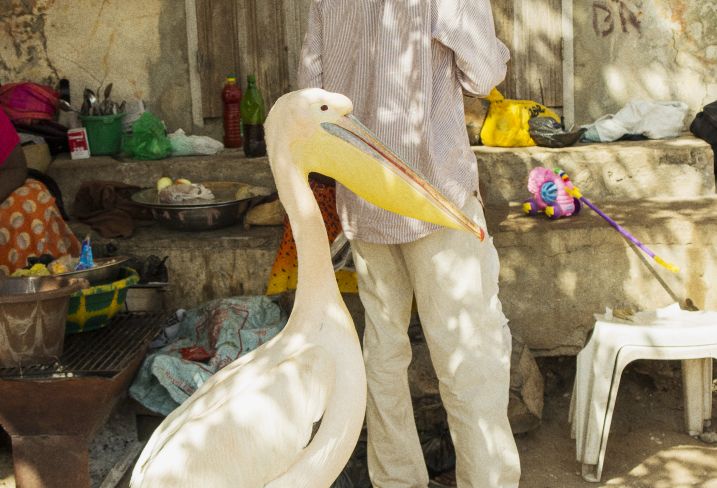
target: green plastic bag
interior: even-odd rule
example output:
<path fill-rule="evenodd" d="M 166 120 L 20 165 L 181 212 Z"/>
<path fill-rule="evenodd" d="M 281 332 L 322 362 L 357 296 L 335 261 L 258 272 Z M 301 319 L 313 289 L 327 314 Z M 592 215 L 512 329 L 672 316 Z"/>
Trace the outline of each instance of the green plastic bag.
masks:
<path fill-rule="evenodd" d="M 146 160 L 155 160 L 162 159 L 170 155 L 171 151 L 171 145 L 163 122 L 157 117 L 149 112 L 145 112 L 132 124 L 132 134 L 124 139 L 123 151 L 129 156 L 135 159 Z"/>

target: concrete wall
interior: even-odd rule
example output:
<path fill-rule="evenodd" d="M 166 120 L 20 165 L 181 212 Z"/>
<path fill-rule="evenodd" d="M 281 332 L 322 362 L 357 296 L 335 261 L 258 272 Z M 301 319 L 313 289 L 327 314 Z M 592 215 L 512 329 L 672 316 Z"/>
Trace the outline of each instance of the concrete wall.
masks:
<path fill-rule="evenodd" d="M 628 100 L 638 98 L 657 100 L 682 100 L 690 106 L 691 112 L 688 121 L 705 104 L 717 98 L 717 0 L 574 0 L 575 47 L 576 119 L 578 123 L 591 121 L 603 114 L 617 112 Z"/>
<path fill-rule="evenodd" d="M 161 116 L 172 130 L 180 127 L 192 131 L 191 102 L 188 65 L 185 2 L 181 0 L 33 0 L 0 0 L 0 82 L 24 79 L 54 83 L 62 76 L 71 79 L 74 100 L 79 104 L 84 86 L 96 88 L 102 80 L 114 82 L 116 97 L 140 97 L 150 103 L 150 109 Z M 717 98 L 717 0 L 574 0 L 575 102 L 577 123 L 587 123 L 606 113 L 614 113 L 629 100 L 638 97 L 660 100 L 678 99 L 687 102 L 691 109 L 690 117 L 706 103 Z M 221 127 L 214 121 L 201 131 L 216 137 L 221 137 Z M 288 46 L 294 53 L 296 46 Z"/>
<path fill-rule="evenodd" d="M 183 128 L 189 132 L 192 128 L 189 80 L 187 61 L 187 34 L 184 2 L 177 0 L 31 0 L 0 0 L 0 83 L 27 80 L 55 85 L 58 79 L 65 77 L 70 80 L 73 103 L 78 109 L 82 102 L 82 91 L 86 86 L 95 90 L 104 83 L 114 83 L 112 98 L 118 100 L 140 98 L 149 103 L 149 109 L 161 116 L 170 129 Z"/>

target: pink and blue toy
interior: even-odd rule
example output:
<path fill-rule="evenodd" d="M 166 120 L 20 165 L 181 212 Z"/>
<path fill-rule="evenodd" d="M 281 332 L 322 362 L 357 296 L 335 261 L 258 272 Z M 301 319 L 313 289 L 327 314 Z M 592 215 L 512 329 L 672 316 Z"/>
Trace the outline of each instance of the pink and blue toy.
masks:
<path fill-rule="evenodd" d="M 536 167 L 529 173 L 528 190 L 534 196 L 523 203 L 523 209 L 526 214 L 533 215 L 544 213 L 552 220 L 577 214 L 583 204 L 594 211 L 631 243 L 651 257 L 656 263 L 675 273 L 679 272 L 679 268 L 658 256 L 654 252 L 606 214 L 593 203 L 582 195 L 581 191 L 573 184 L 566 172 L 558 169 L 554 171 L 543 167 Z"/>
<path fill-rule="evenodd" d="M 549 169 L 542 167 L 536 167 L 529 173 L 528 189 L 533 196 L 523 203 L 523 209 L 526 214 L 531 215 L 535 215 L 539 213 L 543 213 L 551 219 L 557 219 L 563 217 L 567 217 L 578 213 L 581 207 L 580 201 L 569 194 L 566 185 L 561 176 Z"/>

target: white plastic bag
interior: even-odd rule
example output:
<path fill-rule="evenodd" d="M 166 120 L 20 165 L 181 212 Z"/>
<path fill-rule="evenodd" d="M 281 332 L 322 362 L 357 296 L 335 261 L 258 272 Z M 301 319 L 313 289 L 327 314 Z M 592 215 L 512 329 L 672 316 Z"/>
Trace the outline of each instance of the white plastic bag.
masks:
<path fill-rule="evenodd" d="M 689 108 L 685 103 L 677 101 L 658 102 L 639 100 L 629 101 L 617 114 L 602 116 L 592 124 L 584 126 L 588 129 L 583 138 L 595 142 L 609 142 L 614 141 L 627 134 L 636 135 L 642 135 L 650 139 L 663 139 L 677 137 L 684 128 L 684 119 Z"/>
<path fill-rule="evenodd" d="M 127 133 L 131 133 L 133 124 L 135 123 L 146 110 L 145 106 L 143 101 L 139 99 L 130 99 L 126 101 L 125 108 L 125 116 L 122 122 L 123 128 L 123 132 Z"/>
<path fill-rule="evenodd" d="M 217 153 L 224 149 L 224 145 L 221 142 L 206 136 L 196 136 L 198 135 L 187 136 L 182 129 L 179 129 L 168 136 L 170 141 L 172 154 L 174 156 L 201 155 L 212 155 Z"/>

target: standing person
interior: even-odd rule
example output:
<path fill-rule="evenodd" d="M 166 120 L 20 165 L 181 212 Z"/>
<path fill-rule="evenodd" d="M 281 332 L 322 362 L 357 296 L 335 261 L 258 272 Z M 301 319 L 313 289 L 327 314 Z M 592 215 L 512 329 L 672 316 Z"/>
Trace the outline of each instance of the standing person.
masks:
<path fill-rule="evenodd" d="M 367 313 L 363 344 L 368 384 L 367 422 L 369 475 L 375 488 L 427 487 L 429 479 L 414 420 L 406 370 L 411 360 L 411 346 L 407 332 L 414 295 L 456 449 L 456 472 L 458 487 L 498 488 L 518 486 L 520 471 L 518 454 L 507 417 L 511 338 L 498 296 L 498 257 L 490 236 L 482 243 L 470 235 L 392 214 L 369 204 L 338 184 L 337 204 L 344 231 L 352 244 L 359 285 L 359 294 Z M 495 36 L 490 0 L 312 0 L 299 73 L 300 87 L 318 87 L 345 94 L 354 102 L 354 114 L 399 155 L 480 224 L 486 224 L 479 195 L 476 158 L 470 148 L 464 121 L 463 90 L 482 97 L 504 79 L 509 52 Z"/>

